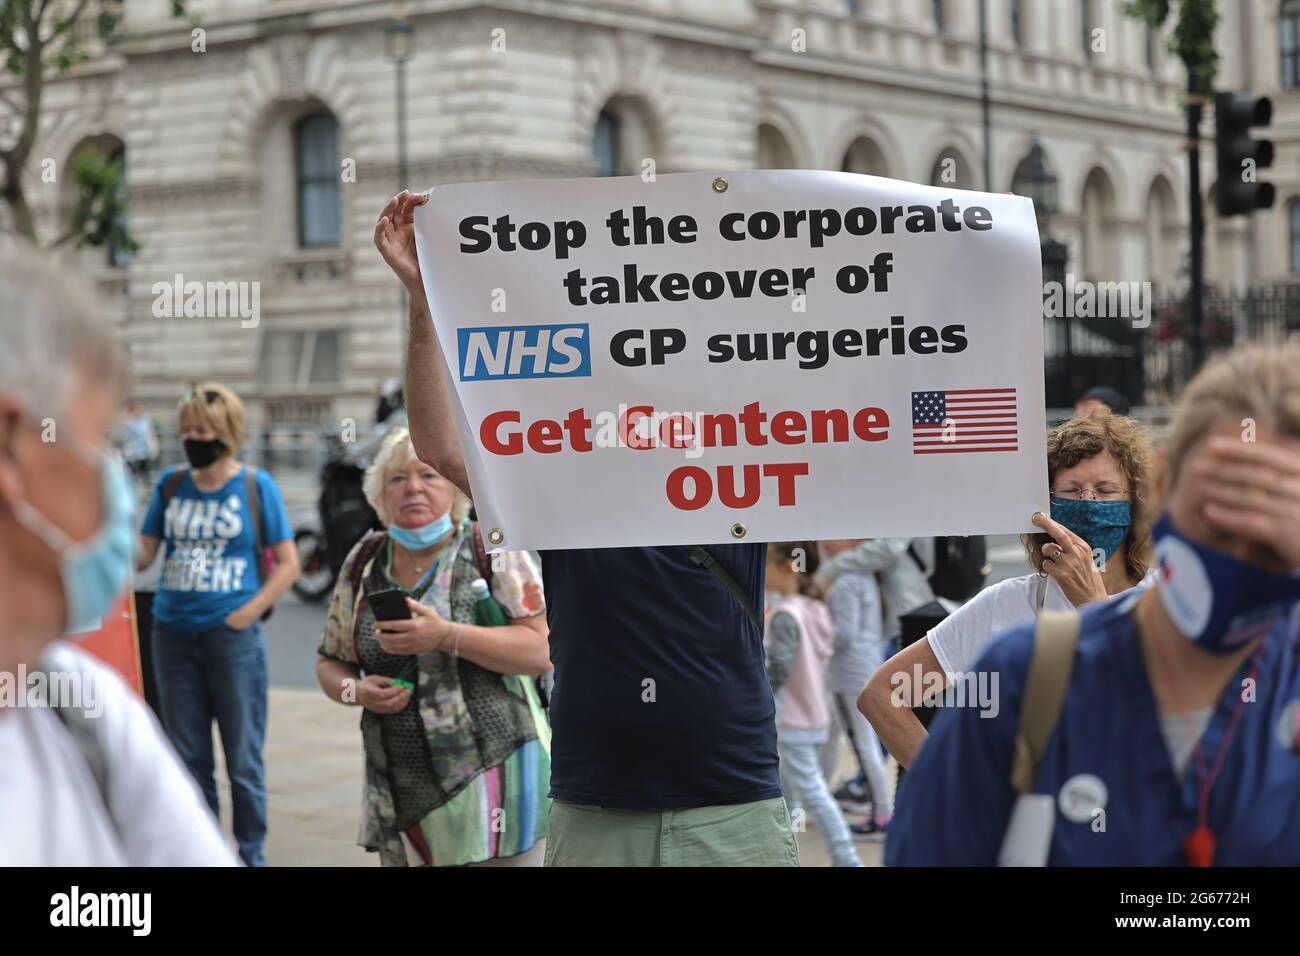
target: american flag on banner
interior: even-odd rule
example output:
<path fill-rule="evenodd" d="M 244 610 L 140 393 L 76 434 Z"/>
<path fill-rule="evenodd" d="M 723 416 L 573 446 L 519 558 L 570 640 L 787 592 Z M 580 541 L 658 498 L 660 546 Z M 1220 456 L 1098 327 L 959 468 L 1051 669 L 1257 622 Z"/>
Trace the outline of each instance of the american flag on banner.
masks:
<path fill-rule="evenodd" d="M 913 450 L 915 454 L 932 454 L 1010 451 L 1017 451 L 1017 397 L 1015 388 L 994 388 L 990 389 L 958 389 L 912 392 Z"/>

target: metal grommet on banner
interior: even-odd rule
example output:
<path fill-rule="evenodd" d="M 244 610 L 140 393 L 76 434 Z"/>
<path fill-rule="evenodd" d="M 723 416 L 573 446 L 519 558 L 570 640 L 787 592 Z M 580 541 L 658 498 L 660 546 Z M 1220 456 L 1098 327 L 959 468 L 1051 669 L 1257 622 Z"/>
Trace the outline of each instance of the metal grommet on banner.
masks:
<path fill-rule="evenodd" d="M 747 533 L 747 528 L 743 523 L 737 522 L 732 525 L 730 531 L 732 537 L 737 539 L 744 538 Z"/>
<path fill-rule="evenodd" d="M 719 176 L 714 179 L 712 183 L 712 187 L 715 192 L 720 193 L 725 192 L 728 188 L 728 182 L 726 178 Z"/>
<path fill-rule="evenodd" d="M 495 546 L 502 544 L 505 538 L 504 533 L 500 528 L 493 528 L 488 531 L 487 536 L 489 543 Z"/>

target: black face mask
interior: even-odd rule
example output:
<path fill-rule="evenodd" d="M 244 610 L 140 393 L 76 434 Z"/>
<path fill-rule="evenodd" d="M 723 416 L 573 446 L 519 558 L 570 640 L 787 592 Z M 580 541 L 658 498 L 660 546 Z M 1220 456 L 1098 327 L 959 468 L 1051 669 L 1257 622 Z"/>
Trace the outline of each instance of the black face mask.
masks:
<path fill-rule="evenodd" d="M 227 450 L 225 445 L 220 439 L 203 440 L 185 439 L 183 443 L 186 456 L 192 468 L 201 469 L 207 467 L 219 458 Z"/>

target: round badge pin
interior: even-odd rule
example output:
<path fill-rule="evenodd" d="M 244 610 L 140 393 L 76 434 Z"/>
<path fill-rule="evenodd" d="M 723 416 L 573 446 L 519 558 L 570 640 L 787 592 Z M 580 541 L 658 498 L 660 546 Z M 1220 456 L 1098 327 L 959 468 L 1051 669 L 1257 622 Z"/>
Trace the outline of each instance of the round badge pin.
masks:
<path fill-rule="evenodd" d="M 1078 774 L 1068 779 L 1060 789 L 1058 797 L 1059 810 L 1066 819 L 1078 823 L 1086 823 L 1091 821 L 1096 810 L 1105 808 L 1108 795 L 1106 786 L 1100 778 L 1092 774 Z"/>
<path fill-rule="evenodd" d="M 1200 635 L 1209 622 L 1212 606 L 1212 592 L 1205 568 L 1196 552 L 1183 542 L 1167 536 L 1156 544 L 1155 554 L 1163 581 L 1161 596 L 1166 609 L 1180 631 L 1188 635 Z"/>
<path fill-rule="evenodd" d="M 1279 741 L 1284 750 L 1294 755 L 1300 755 L 1300 699 L 1290 701 L 1284 708 L 1277 726 L 1277 733 Z"/>

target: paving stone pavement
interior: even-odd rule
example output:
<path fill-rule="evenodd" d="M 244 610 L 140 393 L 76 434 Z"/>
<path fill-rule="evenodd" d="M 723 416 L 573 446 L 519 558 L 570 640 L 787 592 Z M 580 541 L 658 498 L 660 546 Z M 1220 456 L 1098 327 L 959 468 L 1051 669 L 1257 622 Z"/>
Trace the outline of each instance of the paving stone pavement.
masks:
<path fill-rule="evenodd" d="M 270 690 L 266 759 L 268 786 L 268 860 L 275 866 L 378 866 L 378 857 L 355 846 L 359 817 L 363 761 L 358 710 L 331 702 L 316 690 L 277 686 Z M 812 827 L 798 835 L 802 866 L 829 866 L 824 844 Z M 225 772 L 219 761 L 218 776 L 224 830 L 230 834 L 230 794 Z M 858 853 L 866 865 L 881 865 L 882 842 L 857 840 Z"/>

